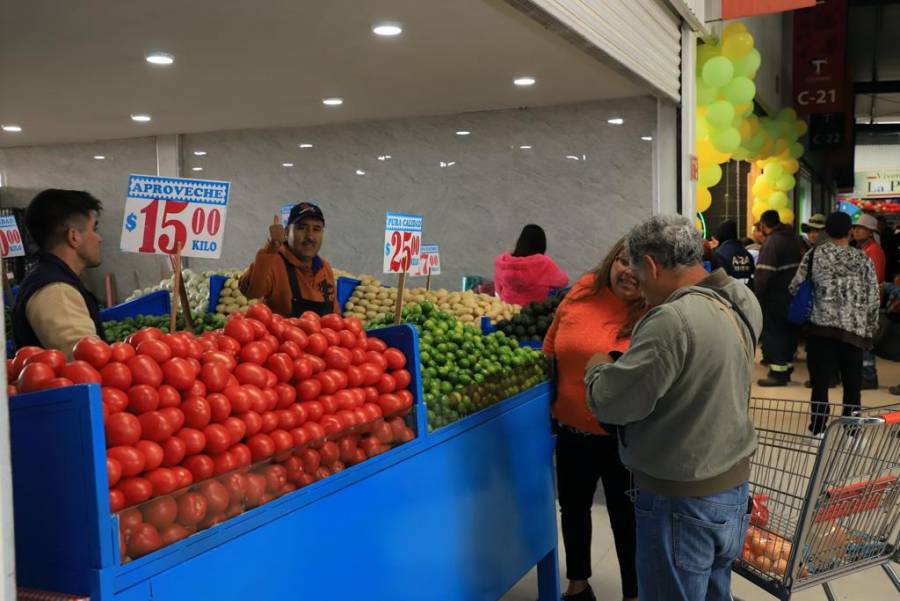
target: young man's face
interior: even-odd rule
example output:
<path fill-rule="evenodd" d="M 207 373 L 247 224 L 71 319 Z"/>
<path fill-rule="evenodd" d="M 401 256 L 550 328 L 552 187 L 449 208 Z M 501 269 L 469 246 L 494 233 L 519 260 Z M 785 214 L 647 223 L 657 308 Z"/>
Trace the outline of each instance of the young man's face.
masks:
<path fill-rule="evenodd" d="M 288 243 L 295 255 L 305 260 L 311 260 L 318 254 L 322 244 L 324 233 L 324 222 L 317 219 L 304 219 L 299 222 L 290 226 L 288 232 Z"/>
<path fill-rule="evenodd" d="M 822 231 L 818 229 L 810 228 L 807 233 L 807 237 L 812 244 L 816 244 L 818 241 L 821 232 Z"/>
<path fill-rule="evenodd" d="M 92 211 L 88 219 L 81 224 L 74 227 L 74 236 L 69 237 L 74 243 L 73 245 L 79 257 L 88 268 L 98 267 L 102 262 L 101 255 L 102 238 L 98 232 L 99 226 L 98 216 L 96 212 Z"/>
<path fill-rule="evenodd" d="M 854 225 L 851 230 L 851 234 L 854 240 L 858 242 L 864 242 L 872 238 L 873 236 L 872 232 L 867 228 L 858 225 Z"/>

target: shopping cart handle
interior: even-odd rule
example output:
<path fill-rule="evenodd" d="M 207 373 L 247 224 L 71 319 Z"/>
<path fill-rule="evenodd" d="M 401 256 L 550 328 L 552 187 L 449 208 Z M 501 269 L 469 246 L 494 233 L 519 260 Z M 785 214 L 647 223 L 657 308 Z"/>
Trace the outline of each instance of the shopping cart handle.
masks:
<path fill-rule="evenodd" d="M 896 411 L 894 412 L 888 413 L 881 416 L 884 420 L 885 423 L 890 424 L 895 424 L 900 423 L 900 411 Z"/>

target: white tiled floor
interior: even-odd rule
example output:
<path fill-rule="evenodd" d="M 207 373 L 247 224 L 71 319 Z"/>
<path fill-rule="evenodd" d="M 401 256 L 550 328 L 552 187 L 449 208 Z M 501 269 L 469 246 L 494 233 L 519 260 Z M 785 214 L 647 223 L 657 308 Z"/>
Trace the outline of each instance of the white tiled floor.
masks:
<path fill-rule="evenodd" d="M 603 500 L 602 491 L 599 491 L 593 508 L 592 571 L 591 584 L 599 601 L 619 601 L 621 597 L 617 558 L 614 550 L 611 531 Z M 886 601 L 900 599 L 900 595 L 881 568 L 877 567 L 832 582 L 832 590 L 839 601 Z M 886 405 L 900 402 L 900 397 L 890 395 L 887 390 L 888 386 L 900 384 L 900 364 L 879 360 L 878 367 L 882 389 L 875 391 L 863 391 L 863 405 Z M 792 385 L 786 388 L 762 389 L 754 387 L 753 395 L 769 398 L 808 400 L 810 391 L 802 386 L 808 375 L 804 363 L 797 363 Z M 537 582 L 536 571 L 532 570 L 503 597 L 503 601 L 535 601 L 537 597 Z M 735 574 L 732 591 L 736 597 L 743 601 L 770 601 L 776 598 Z M 791 598 L 795 601 L 826 601 L 826 596 L 821 587 L 798 592 Z M 565 588 L 565 554 L 560 533 L 559 538 L 559 554 L 562 583 Z M 831 390 L 832 402 L 840 402 L 840 389 Z M 758 377 L 765 375 L 764 368 L 758 367 Z M 900 566 L 894 565 L 895 571 L 900 572 Z"/>

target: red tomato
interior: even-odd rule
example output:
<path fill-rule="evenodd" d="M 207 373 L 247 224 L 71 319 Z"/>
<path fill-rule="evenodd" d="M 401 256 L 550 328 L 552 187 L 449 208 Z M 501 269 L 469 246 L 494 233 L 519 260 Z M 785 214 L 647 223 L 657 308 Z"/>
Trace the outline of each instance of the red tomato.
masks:
<path fill-rule="evenodd" d="M 228 372 L 231 372 L 237 364 L 235 357 L 230 353 L 222 351 L 206 351 L 201 355 L 200 360 L 201 364 L 215 363 L 219 363 L 225 366 Z"/>
<path fill-rule="evenodd" d="M 324 356 L 325 361 L 328 368 L 345 371 L 351 366 L 351 353 L 348 349 L 340 347 L 330 347 L 325 351 Z"/>
<path fill-rule="evenodd" d="M 365 414 L 367 418 L 366 421 L 367 422 L 375 421 L 383 416 L 383 412 L 381 408 L 377 403 L 371 402 L 366 402 L 361 409 Z"/>
<path fill-rule="evenodd" d="M 347 388 L 349 383 L 349 380 L 346 373 L 342 371 L 334 369 L 329 369 L 325 372 L 330 374 L 332 378 L 337 384 L 337 389 L 340 390 Z"/>
<path fill-rule="evenodd" d="M 186 447 L 185 451 L 188 456 L 199 453 L 205 448 L 206 444 L 205 434 L 197 429 L 188 427 L 182 429 L 176 433 L 177 437 L 184 441 Z"/>
<path fill-rule="evenodd" d="M 304 355 L 310 362 L 313 368 L 313 374 L 319 373 L 326 370 L 327 366 L 323 358 L 313 355 Z"/>
<path fill-rule="evenodd" d="M 119 529 L 128 537 L 139 526 L 143 523 L 143 518 L 139 510 L 133 508 L 122 512 L 119 516 Z"/>
<path fill-rule="evenodd" d="M 46 383 L 55 377 L 55 373 L 53 367 L 45 363 L 32 363 L 21 368 L 16 384 L 18 392 L 23 393 L 41 389 Z"/>
<path fill-rule="evenodd" d="M 161 366 L 164 382 L 177 390 L 183 391 L 189 389 L 193 384 L 195 380 L 195 374 L 194 369 L 190 362 L 183 358 L 175 357 L 165 361 Z M 157 343 L 157 341 L 149 341 L 143 344 L 148 344 Z"/>
<path fill-rule="evenodd" d="M 134 505 L 147 500 L 152 496 L 152 485 L 147 479 L 140 477 L 133 477 L 129 478 L 123 478 L 119 483 L 117 488 L 124 494 L 126 506 Z"/>
<path fill-rule="evenodd" d="M 186 358 L 189 353 L 189 343 L 184 337 L 177 334 L 168 333 L 161 338 L 161 342 L 163 343 L 169 348 L 171 357 Z"/>
<path fill-rule="evenodd" d="M 287 326 L 285 322 L 283 317 L 279 316 L 278 315 L 278 319 L 274 319 L 268 324 L 268 328 L 270 332 L 274 335 L 280 340 L 284 331 Z"/>
<path fill-rule="evenodd" d="M 259 504 L 265 492 L 267 482 L 265 477 L 259 474 L 252 473 L 247 475 L 246 479 L 246 483 L 244 491 L 244 495 L 247 505 L 251 507 L 255 506 Z"/>
<path fill-rule="evenodd" d="M 113 456 L 107 454 L 107 458 L 106 462 L 108 479 L 108 487 L 111 488 L 115 486 L 122 476 L 122 470 L 121 463 Z"/>
<path fill-rule="evenodd" d="M 174 473 L 169 468 L 161 467 L 145 473 L 144 476 L 151 484 L 153 488 L 153 496 L 157 496 L 170 493 L 174 491 L 178 488 L 178 480 Z"/>
<path fill-rule="evenodd" d="M 386 362 L 387 368 L 391 370 L 398 370 L 404 368 L 406 364 L 406 356 L 399 350 L 394 348 L 390 348 L 384 351 L 383 356 Z"/>
<path fill-rule="evenodd" d="M 390 375 L 394 378 L 396 385 L 396 390 L 405 390 L 409 388 L 412 379 L 411 374 L 408 370 L 404 369 L 400 369 L 395 371 Z"/>
<path fill-rule="evenodd" d="M 261 341 L 256 341 L 245 344 L 242 348 L 239 355 L 241 360 L 246 363 L 252 363 L 258 365 L 263 365 L 265 362 L 270 352 L 268 345 Z"/>
<path fill-rule="evenodd" d="M 274 353 L 268 357 L 265 363 L 266 368 L 273 372 L 280 382 L 286 382 L 290 380 L 294 372 L 294 365 L 290 356 L 285 353 Z"/>
<path fill-rule="evenodd" d="M 238 417 L 246 426 L 246 431 L 245 436 L 249 437 L 260 432 L 262 428 L 262 417 L 255 411 L 252 410 L 239 414 Z"/>
<path fill-rule="evenodd" d="M 221 453 L 228 449 L 232 443 L 231 437 L 228 430 L 222 424 L 210 424 L 203 428 L 203 433 L 206 438 L 206 444 L 205 449 L 207 453 L 214 454 Z"/>
<path fill-rule="evenodd" d="M 255 339 L 253 327 L 241 316 L 233 316 L 227 322 L 224 329 L 224 333 L 235 340 L 241 345 L 247 344 Z"/>
<path fill-rule="evenodd" d="M 262 474 L 266 479 L 267 484 L 266 487 L 267 491 L 274 493 L 282 488 L 287 482 L 287 471 L 285 467 L 281 465 L 269 465 L 262 469 Z"/>
<path fill-rule="evenodd" d="M 323 413 L 326 415 L 335 413 L 337 410 L 337 403 L 333 396 L 329 395 L 323 395 L 319 397 L 318 401 L 322 406 Z"/>
<path fill-rule="evenodd" d="M 214 476 L 215 466 L 213 461 L 207 454 L 196 454 L 188 457 L 183 460 L 182 465 L 190 471 L 194 480 L 198 482 Z"/>
<path fill-rule="evenodd" d="M 164 454 L 162 465 L 168 467 L 179 465 L 186 455 L 187 446 L 183 439 L 176 436 L 172 436 L 164 442 L 162 446 Z"/>
<path fill-rule="evenodd" d="M 167 384 L 162 384 L 157 390 L 159 400 L 158 409 L 173 408 L 179 407 L 181 403 L 181 394 L 173 387 Z"/>
<path fill-rule="evenodd" d="M 191 530 L 182 525 L 177 523 L 172 523 L 160 530 L 160 535 L 163 545 L 166 546 L 173 544 L 190 536 Z"/>
<path fill-rule="evenodd" d="M 381 394 L 377 402 L 385 415 L 391 415 L 403 409 L 403 402 L 397 395 L 391 394 Z"/>
<path fill-rule="evenodd" d="M 385 421 L 391 426 L 395 439 L 400 439 L 406 427 L 404 420 L 400 417 L 395 417 Z"/>
<path fill-rule="evenodd" d="M 308 474 L 312 474 L 320 467 L 321 461 L 321 456 L 319 452 L 313 449 L 307 448 L 299 451 L 298 457 L 301 459 L 303 466 L 303 470 Z"/>
<path fill-rule="evenodd" d="M 115 388 L 102 387 L 101 392 L 103 401 L 109 408 L 111 413 L 117 413 L 124 410 L 128 405 L 128 396 L 122 390 Z"/>
<path fill-rule="evenodd" d="M 263 389 L 266 385 L 266 373 L 260 365 L 253 363 L 242 363 L 235 368 L 234 373 L 235 376 L 241 384 L 247 384 L 254 385 Z"/>
<path fill-rule="evenodd" d="M 315 376 L 321 384 L 321 392 L 327 395 L 331 395 L 338 390 L 338 382 L 330 371 L 326 371 L 320 373 Z M 305 382 L 300 385 L 301 387 Z M 303 396 L 301 392 L 301 397 Z"/>
<path fill-rule="evenodd" d="M 376 403 L 379 396 L 377 389 L 373 386 L 368 386 L 364 388 L 365 400 L 366 403 Z"/>
<path fill-rule="evenodd" d="M 168 407 L 160 410 L 159 411 L 166 419 L 172 427 L 172 433 L 179 431 L 183 427 L 185 420 L 184 414 L 179 407 Z"/>
<path fill-rule="evenodd" d="M 316 356 L 322 356 L 329 345 L 328 340 L 323 334 L 317 332 L 309 335 L 307 341 L 307 345 L 305 349 L 306 353 Z"/>
<path fill-rule="evenodd" d="M 265 411 L 261 413 L 261 431 L 264 433 L 268 433 L 277 428 L 279 424 L 279 417 L 274 411 Z"/>
<path fill-rule="evenodd" d="M 329 328 L 335 331 L 343 330 L 344 324 L 343 318 L 340 315 L 333 313 L 326 315 L 322 317 L 321 322 L 323 328 Z"/>
<path fill-rule="evenodd" d="M 18 378 L 28 358 L 43 352 L 45 349 L 35 346 L 27 346 L 18 350 L 16 353 L 8 374 L 9 379 L 14 379 Z"/>
<path fill-rule="evenodd" d="M 129 413 L 121 412 L 110 415 L 106 427 L 106 436 L 107 446 L 111 447 L 127 445 L 135 445 L 141 437 L 141 425 L 137 417 Z"/>
<path fill-rule="evenodd" d="M 258 340 L 265 344 L 267 348 L 268 354 L 274 353 L 278 348 L 280 343 L 277 337 L 271 334 L 267 334 Z"/>
<path fill-rule="evenodd" d="M 250 409 L 258 413 L 262 413 L 268 409 L 268 402 L 267 398 L 259 387 L 252 385 L 243 385 L 241 387 L 245 392 L 250 402 Z"/>
<path fill-rule="evenodd" d="M 125 361 L 132 374 L 133 384 L 142 384 L 150 386 L 155 389 L 159 387 L 162 382 L 163 376 L 162 371 L 157 363 L 147 355 L 137 355 Z"/>
<path fill-rule="evenodd" d="M 240 351 L 241 343 L 231 336 L 223 335 L 216 340 L 218 350 L 224 352 L 234 355 Z"/>
<path fill-rule="evenodd" d="M 255 319 L 251 318 L 246 318 L 245 322 L 250 325 L 253 330 L 254 334 L 254 338 L 258 340 L 269 334 L 268 330 L 265 325 L 261 322 Z"/>
<path fill-rule="evenodd" d="M 414 401 L 412 393 L 408 390 L 401 390 L 396 393 L 402 402 L 402 407 L 405 409 L 411 408 Z"/>
<path fill-rule="evenodd" d="M 270 458 L 275 452 L 275 443 L 268 434 L 261 433 L 250 436 L 246 443 L 250 450 L 253 461 L 259 461 Z"/>
<path fill-rule="evenodd" d="M 376 384 L 376 387 L 381 394 L 385 394 L 394 392 L 396 390 L 397 386 L 396 380 L 389 374 L 382 374 L 379 380 Z"/>
<path fill-rule="evenodd" d="M 227 364 L 217 361 L 205 363 L 201 369 L 201 378 L 208 391 L 213 392 L 219 392 L 225 390 L 230 374 Z"/>
<path fill-rule="evenodd" d="M 384 372 L 384 369 L 377 364 L 368 361 L 359 366 L 359 368 L 362 373 L 362 383 L 366 386 L 373 386 L 378 383 L 381 376 Z"/>
<path fill-rule="evenodd" d="M 109 496 L 110 510 L 112 513 L 116 513 L 125 507 L 125 498 L 124 494 L 121 490 L 117 489 L 113 489 L 109 491 Z"/>
<path fill-rule="evenodd" d="M 337 444 L 333 441 L 327 441 L 322 447 L 319 452 L 321 456 L 323 465 L 330 466 L 335 462 L 339 460 L 340 450 Z"/>
<path fill-rule="evenodd" d="M 329 346 L 338 346 L 340 343 L 340 337 L 336 330 L 329 328 L 322 327 L 321 333 L 327 341 Z"/>
<path fill-rule="evenodd" d="M 366 351 L 361 348 L 357 347 L 351 350 L 351 361 L 354 366 L 358 366 L 366 361 Z"/>
<path fill-rule="evenodd" d="M 358 335 L 363 332 L 363 328 L 362 323 L 359 318 L 352 316 L 343 318 L 344 328 L 352 332 L 353 334 Z"/>
<path fill-rule="evenodd" d="M 187 468 L 180 466 L 174 466 L 170 468 L 176 476 L 178 483 L 178 488 L 182 489 L 189 486 L 193 483 L 193 476 Z"/>
<path fill-rule="evenodd" d="M 190 388 L 186 390 L 182 393 L 183 398 L 187 399 L 191 397 L 205 397 L 207 394 L 207 390 L 205 384 L 200 380 L 195 380 Z"/>
<path fill-rule="evenodd" d="M 248 446 L 242 443 L 238 443 L 231 448 L 229 452 L 233 457 L 236 467 L 245 467 L 250 465 L 252 461 L 252 455 Z"/>
<path fill-rule="evenodd" d="M 66 357 L 61 351 L 53 349 L 51 350 L 44 350 L 28 357 L 24 362 L 23 366 L 38 362 L 46 364 L 53 368 L 55 374 L 60 374 L 62 369 L 66 364 Z"/>
<path fill-rule="evenodd" d="M 319 397 L 323 389 L 323 383 L 318 379 L 308 379 L 301 382 L 297 385 L 297 393 L 299 398 L 303 401 L 311 401 Z"/>
<path fill-rule="evenodd" d="M 388 347 L 383 341 L 377 338 L 373 337 L 368 337 L 366 340 L 366 349 L 369 351 L 375 351 L 380 353 L 385 351 Z"/>
<path fill-rule="evenodd" d="M 142 436 L 143 439 L 157 442 L 162 442 L 171 436 L 173 432 L 172 424 L 167 420 L 165 416 L 158 411 L 151 411 L 141 414 L 138 418 L 141 424 Z"/>
<path fill-rule="evenodd" d="M 296 400 L 297 392 L 295 388 L 289 384 L 284 382 L 280 382 L 274 387 L 274 392 L 277 396 L 277 401 L 274 408 L 285 409 L 293 405 Z"/>
<path fill-rule="evenodd" d="M 293 448 L 293 438 L 290 433 L 282 429 L 277 429 L 272 431 L 269 435 L 275 446 L 275 453 L 280 453 Z"/>
<path fill-rule="evenodd" d="M 352 428 L 362 422 L 358 422 L 357 418 L 354 412 L 349 410 L 339 410 L 336 415 L 341 424 L 342 429 L 345 430 Z"/>
<path fill-rule="evenodd" d="M 74 385 L 74 382 L 73 382 L 67 378 L 61 377 L 56 377 L 49 380 L 45 381 L 41 387 L 42 390 L 50 389 L 55 388 L 62 388 Z"/>
<path fill-rule="evenodd" d="M 352 332 L 348 330 L 342 330 L 338 332 L 339 338 L 339 343 L 341 347 L 348 349 L 354 348 L 358 344 L 358 340 L 356 335 Z"/>
<path fill-rule="evenodd" d="M 178 506 L 177 521 L 184 526 L 193 526 L 198 524 L 203 520 L 206 515 L 208 507 L 208 502 L 205 496 L 196 492 L 189 492 L 181 497 L 178 501 Z"/>
<path fill-rule="evenodd" d="M 278 352 L 288 355 L 292 360 L 298 359 L 302 354 L 302 350 L 300 346 L 295 342 L 291 340 L 286 340 L 279 346 Z"/>
<path fill-rule="evenodd" d="M 159 339 L 152 339 L 150 340 L 145 340 L 137 344 L 135 348 L 137 355 L 146 355 L 153 359 L 156 363 L 161 364 L 172 358 L 172 351 L 169 346 Z"/>
<path fill-rule="evenodd" d="M 267 388 L 261 391 L 266 404 L 265 405 L 265 410 L 274 410 L 277 405 L 279 400 L 278 393 L 272 388 Z"/>
<path fill-rule="evenodd" d="M 286 342 L 290 342 L 296 344 L 301 351 L 307 347 L 308 343 L 308 337 L 307 332 L 300 328 L 295 326 L 287 326 L 282 335 L 282 339 Z"/>
<path fill-rule="evenodd" d="M 372 363 L 376 365 L 380 368 L 382 372 L 386 370 L 388 366 L 387 361 L 384 354 L 374 351 L 366 351 L 366 358 L 367 362 Z"/>
<path fill-rule="evenodd" d="M 361 388 L 353 388 L 349 390 L 354 395 L 354 408 L 361 408 L 366 401 L 367 397 L 366 392 Z"/>
<path fill-rule="evenodd" d="M 131 345 L 136 347 L 137 345 L 146 340 L 160 340 L 163 335 L 162 331 L 158 328 L 154 327 L 146 327 L 131 335 L 127 340 Z"/>
<path fill-rule="evenodd" d="M 295 418 L 295 422 L 296 426 L 302 425 L 307 419 L 307 415 L 306 408 L 300 403 L 294 403 L 287 409 L 294 414 Z"/>
<path fill-rule="evenodd" d="M 295 413 L 286 409 L 279 409 L 274 412 L 278 419 L 278 428 L 285 430 L 289 430 L 297 426 Z"/>
<path fill-rule="evenodd" d="M 94 336 L 88 336 L 76 343 L 73 349 L 73 355 L 75 359 L 85 361 L 97 369 L 104 367 L 110 360 L 112 355 L 112 351 L 109 345 L 98 337 Z"/>
<path fill-rule="evenodd" d="M 207 510 L 210 513 L 221 513 L 225 511 L 228 506 L 230 501 L 230 497 L 228 489 L 221 483 L 215 480 L 200 484 L 198 492 L 206 498 L 208 503 Z"/>
<path fill-rule="evenodd" d="M 214 475 L 217 476 L 227 473 L 233 470 L 238 466 L 233 455 L 229 450 L 221 453 L 216 454 L 211 457 L 214 465 Z"/>
<path fill-rule="evenodd" d="M 185 417 L 185 424 L 189 427 L 197 429 L 202 429 L 210 423 L 211 417 L 211 409 L 210 405 L 206 399 L 198 397 L 193 397 L 184 401 L 180 407 Z"/>
<path fill-rule="evenodd" d="M 252 406 L 250 396 L 244 388 L 240 386 L 228 386 L 222 391 L 230 403 L 233 413 L 238 414 L 243 413 L 250 410 Z"/>
<path fill-rule="evenodd" d="M 147 471 L 158 468 L 162 463 L 164 456 L 164 450 L 158 443 L 147 440 L 141 440 L 136 445 L 137 450 L 144 456 L 144 471 Z"/>
<path fill-rule="evenodd" d="M 292 428 L 289 432 L 293 439 L 293 444 L 295 448 L 304 445 L 307 441 L 307 436 L 306 431 L 299 427 Z"/>
<path fill-rule="evenodd" d="M 393 442 L 394 436 L 391 426 L 382 420 L 375 424 L 372 435 L 378 442 L 386 444 Z"/>
<path fill-rule="evenodd" d="M 319 401 L 309 401 L 301 403 L 301 404 L 307 415 L 308 420 L 317 422 L 324 414 L 324 408 Z"/>
<path fill-rule="evenodd" d="M 324 441 L 326 434 L 321 425 L 316 422 L 309 421 L 301 427 L 306 431 L 308 444 L 313 448 L 319 448 Z"/>
<path fill-rule="evenodd" d="M 242 503 L 244 496 L 244 492 L 247 483 L 246 476 L 240 473 L 234 473 L 226 476 L 222 479 L 222 483 L 228 492 L 231 503 Z"/>
<path fill-rule="evenodd" d="M 105 365 L 100 372 L 103 386 L 107 386 L 125 390 L 131 386 L 132 382 L 132 376 L 130 371 L 124 363 L 116 362 L 112 362 Z"/>
<path fill-rule="evenodd" d="M 128 402 L 128 409 L 132 412 L 138 415 L 156 410 L 159 405 L 159 395 L 156 389 L 146 384 L 139 384 L 131 387 L 127 390 Z"/>
<path fill-rule="evenodd" d="M 231 404 L 227 397 L 223 394 L 217 393 L 211 393 L 205 398 L 210 408 L 211 422 L 214 423 L 220 423 L 230 416 L 232 412 Z"/>
<path fill-rule="evenodd" d="M 138 558 L 161 548 L 163 543 L 159 533 L 153 525 L 148 523 L 143 523 L 134 531 L 128 541 L 127 549 L 129 557 Z"/>
<path fill-rule="evenodd" d="M 136 354 L 134 349 L 130 344 L 123 342 L 116 342 L 110 345 L 111 355 L 110 361 L 125 363 Z"/>

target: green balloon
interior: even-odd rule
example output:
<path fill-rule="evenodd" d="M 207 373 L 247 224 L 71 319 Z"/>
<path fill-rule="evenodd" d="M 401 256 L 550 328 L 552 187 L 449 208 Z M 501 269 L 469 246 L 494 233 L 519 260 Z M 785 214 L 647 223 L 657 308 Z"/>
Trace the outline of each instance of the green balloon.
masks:
<path fill-rule="evenodd" d="M 710 44 L 703 43 L 698 46 L 697 53 L 697 61 L 698 69 L 702 70 L 706 62 L 712 58 L 720 55 L 720 49 L 715 46 Z"/>
<path fill-rule="evenodd" d="M 796 181 L 793 175 L 786 173 L 779 178 L 776 182 L 776 188 L 782 191 L 788 191 L 793 189 L 796 185 Z"/>
<path fill-rule="evenodd" d="M 777 182 L 778 179 L 784 175 L 784 170 L 781 164 L 777 163 L 771 163 L 764 169 L 764 173 L 771 178 L 773 182 Z"/>
<path fill-rule="evenodd" d="M 754 48 L 748 54 L 734 62 L 734 77 L 746 77 L 752 79 L 758 70 L 761 63 L 761 56 L 758 50 Z"/>
<path fill-rule="evenodd" d="M 705 106 L 715 102 L 718 96 L 719 92 L 718 88 L 715 88 L 707 86 L 701 81 L 697 85 L 697 91 L 696 100 L 698 106 Z"/>
<path fill-rule="evenodd" d="M 804 148 L 802 144 L 795 142 L 790 145 L 789 148 L 790 155 L 795 159 L 798 159 L 803 156 L 804 152 Z"/>
<path fill-rule="evenodd" d="M 734 68 L 732 62 L 728 59 L 722 56 L 718 56 L 709 59 L 702 68 L 702 78 L 706 85 L 717 88 L 721 87 L 728 83 L 732 78 L 734 74 Z"/>
<path fill-rule="evenodd" d="M 733 126 L 711 134 L 711 139 L 714 147 L 719 151 L 725 153 L 733 153 L 740 146 L 741 140 L 739 131 Z"/>
<path fill-rule="evenodd" d="M 768 202 L 770 208 L 777 210 L 780 209 L 787 209 L 790 205 L 790 201 L 788 197 L 784 192 L 780 191 L 776 191 L 770 195 Z"/>
<path fill-rule="evenodd" d="M 724 100 L 720 100 L 709 105 L 706 114 L 706 119 L 712 127 L 717 129 L 726 128 L 730 126 L 735 116 L 734 112 L 734 108 L 732 104 Z"/>
<path fill-rule="evenodd" d="M 721 167 L 717 164 L 712 164 L 700 169 L 698 173 L 698 183 L 701 187 L 708 188 L 716 185 L 721 180 L 722 174 Z"/>
<path fill-rule="evenodd" d="M 722 89 L 724 97 L 733 104 L 743 104 L 750 103 L 755 96 L 756 92 L 755 84 L 748 78 L 744 77 L 735 77 Z"/>

